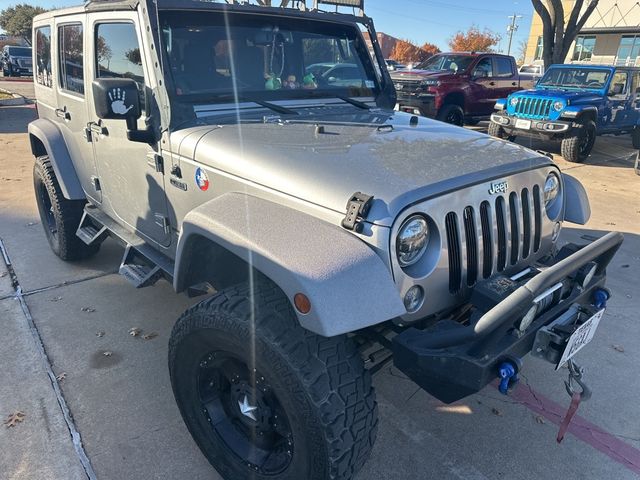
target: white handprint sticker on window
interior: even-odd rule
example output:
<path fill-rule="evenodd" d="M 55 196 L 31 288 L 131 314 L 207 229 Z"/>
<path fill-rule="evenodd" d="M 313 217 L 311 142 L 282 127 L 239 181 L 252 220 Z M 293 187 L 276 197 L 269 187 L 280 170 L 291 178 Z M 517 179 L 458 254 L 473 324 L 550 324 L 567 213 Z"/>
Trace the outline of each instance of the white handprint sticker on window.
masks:
<path fill-rule="evenodd" d="M 131 104 L 128 108 L 125 104 L 126 92 L 119 88 L 113 88 L 108 94 L 109 98 L 111 102 L 111 108 L 113 113 L 117 114 L 124 115 L 134 107 Z"/>

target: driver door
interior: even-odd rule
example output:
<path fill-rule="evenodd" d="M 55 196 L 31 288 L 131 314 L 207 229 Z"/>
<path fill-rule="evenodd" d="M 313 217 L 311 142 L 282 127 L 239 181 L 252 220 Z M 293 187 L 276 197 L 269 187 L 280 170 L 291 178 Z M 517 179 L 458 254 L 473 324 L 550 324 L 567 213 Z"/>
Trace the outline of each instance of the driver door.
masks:
<path fill-rule="evenodd" d="M 494 67 L 491 57 L 483 57 L 478 62 L 472 71 L 472 77 L 470 83 L 472 93 L 471 97 L 471 101 L 467 108 L 468 112 L 475 115 L 488 116 L 493 112 L 495 104 L 499 97 L 499 87 L 497 79 L 494 75 Z"/>
<path fill-rule="evenodd" d="M 92 140 L 103 199 L 103 209 L 124 226 L 160 246 L 168 246 L 171 240 L 163 173 L 156 163 L 156 153 L 151 145 L 128 141 L 126 122 L 122 120 L 98 119 L 95 110 L 95 98 L 90 107 L 88 133 Z M 150 87 L 149 69 L 145 65 L 145 56 L 140 33 L 136 23 L 136 12 L 114 12 L 111 19 L 102 12 L 98 18 L 90 18 L 91 32 L 89 36 L 92 73 L 92 79 L 103 78 L 133 78 L 138 84 L 142 108 L 144 108 L 145 87 Z M 138 121 L 138 129 L 146 128 L 145 111 Z"/>

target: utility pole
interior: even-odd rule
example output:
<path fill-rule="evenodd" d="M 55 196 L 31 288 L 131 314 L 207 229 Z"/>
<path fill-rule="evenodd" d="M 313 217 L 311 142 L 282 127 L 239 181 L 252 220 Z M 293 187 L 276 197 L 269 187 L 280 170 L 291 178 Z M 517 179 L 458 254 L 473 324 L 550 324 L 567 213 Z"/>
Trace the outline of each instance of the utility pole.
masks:
<path fill-rule="evenodd" d="M 518 28 L 517 20 L 524 17 L 521 16 L 523 15 L 516 15 L 514 12 L 514 15 L 507 17 L 511 19 L 511 23 L 507 26 L 507 30 L 509 37 L 507 53 L 507 55 L 510 55 L 510 53 L 512 42 L 513 36 L 515 32 Z"/>

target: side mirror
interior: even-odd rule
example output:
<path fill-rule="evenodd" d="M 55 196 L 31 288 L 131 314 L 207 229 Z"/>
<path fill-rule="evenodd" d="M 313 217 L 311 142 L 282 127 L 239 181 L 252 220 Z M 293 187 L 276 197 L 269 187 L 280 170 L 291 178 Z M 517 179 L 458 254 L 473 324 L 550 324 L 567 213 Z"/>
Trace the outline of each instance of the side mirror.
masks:
<path fill-rule="evenodd" d="M 132 79 L 112 78 L 102 78 L 94 81 L 92 85 L 93 96 L 96 115 L 101 119 L 119 119 L 135 122 L 140 118 L 141 114 L 139 94 L 136 82 Z"/>
<path fill-rule="evenodd" d="M 138 130 L 137 125 L 137 120 L 141 117 L 140 98 L 137 84 L 133 79 L 125 78 L 101 78 L 94 81 L 92 85 L 92 90 L 96 115 L 101 119 L 125 120 L 127 128 L 127 137 L 130 141 L 153 144 L 157 139 L 152 129 L 148 127 L 144 130 Z"/>

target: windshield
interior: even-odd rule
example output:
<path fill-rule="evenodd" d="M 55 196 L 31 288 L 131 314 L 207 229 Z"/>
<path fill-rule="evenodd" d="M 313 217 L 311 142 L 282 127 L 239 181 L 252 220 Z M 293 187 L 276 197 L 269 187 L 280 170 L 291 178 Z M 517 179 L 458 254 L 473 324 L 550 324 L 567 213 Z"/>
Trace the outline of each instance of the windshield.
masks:
<path fill-rule="evenodd" d="M 186 98 L 208 98 L 239 96 L 262 100 L 299 98 L 336 95 L 349 96 L 375 96 L 378 92 L 378 80 L 366 46 L 356 26 L 264 15 L 232 15 L 214 12 L 185 13 L 171 11 L 161 16 L 165 44 L 176 95 Z"/>
<path fill-rule="evenodd" d="M 436 55 L 415 67 L 424 70 L 439 71 L 448 70 L 461 72 L 466 70 L 472 62 L 474 57 L 466 55 Z"/>
<path fill-rule="evenodd" d="M 31 57 L 32 53 L 32 52 L 31 48 L 25 47 L 8 47 L 9 55 L 16 56 L 27 57 Z"/>
<path fill-rule="evenodd" d="M 601 89 L 605 87 L 610 75 L 610 71 L 600 69 L 578 68 L 550 68 L 536 85 L 544 87 L 578 88 L 587 89 Z"/>

